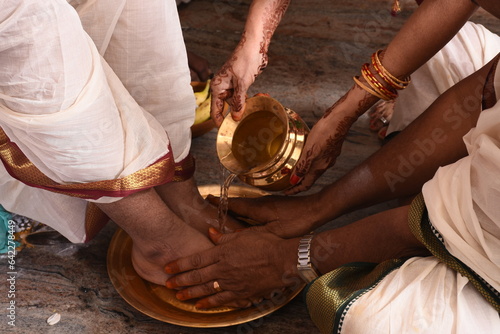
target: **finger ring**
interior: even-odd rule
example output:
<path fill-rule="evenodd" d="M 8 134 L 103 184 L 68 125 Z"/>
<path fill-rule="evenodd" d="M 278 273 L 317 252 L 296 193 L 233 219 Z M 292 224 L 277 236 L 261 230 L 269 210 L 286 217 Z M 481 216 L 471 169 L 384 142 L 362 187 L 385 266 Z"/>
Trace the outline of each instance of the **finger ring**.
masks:
<path fill-rule="evenodd" d="M 216 292 L 220 292 L 224 291 L 222 289 L 217 281 L 214 281 L 213 283 L 213 287 Z"/>
<path fill-rule="evenodd" d="M 385 125 L 386 125 L 390 122 L 383 116 L 382 116 L 378 118 L 380 119 L 379 120 Z"/>

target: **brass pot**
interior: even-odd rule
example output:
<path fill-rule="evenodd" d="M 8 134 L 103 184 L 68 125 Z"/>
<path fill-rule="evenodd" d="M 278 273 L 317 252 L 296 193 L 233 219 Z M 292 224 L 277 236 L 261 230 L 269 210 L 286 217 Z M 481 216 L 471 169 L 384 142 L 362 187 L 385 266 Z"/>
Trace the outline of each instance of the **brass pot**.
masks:
<path fill-rule="evenodd" d="M 289 179 L 292 170 L 299 158 L 303 148 L 309 128 L 297 113 L 281 105 L 277 100 L 265 95 L 258 95 L 246 100 L 245 110 L 241 120 L 237 122 L 233 120 L 230 114 L 226 116 L 218 132 L 216 146 L 219 159 L 221 163 L 226 169 L 235 174 L 245 183 L 268 191 L 279 191 L 290 187 Z"/>

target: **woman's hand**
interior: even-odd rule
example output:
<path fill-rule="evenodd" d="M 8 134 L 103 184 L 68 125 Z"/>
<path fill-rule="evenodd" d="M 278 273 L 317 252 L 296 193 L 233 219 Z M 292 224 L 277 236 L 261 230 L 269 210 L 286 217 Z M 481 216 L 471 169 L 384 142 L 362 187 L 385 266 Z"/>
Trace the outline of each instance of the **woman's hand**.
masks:
<path fill-rule="evenodd" d="M 342 146 L 350 128 L 355 121 L 378 100 L 378 99 L 355 85 L 355 86 L 326 111 L 322 118 L 315 124 L 308 136 L 304 148 L 291 176 L 290 182 L 293 186 L 285 191 L 284 194 L 291 195 L 309 189 L 314 183 L 326 170 L 334 165 L 338 156 L 340 155 Z"/>
<path fill-rule="evenodd" d="M 270 232 L 282 238 L 290 238 L 302 236 L 310 232 L 328 220 L 328 219 L 321 207 L 317 193 L 312 195 L 291 197 L 286 196 L 272 195 L 255 198 L 228 198 L 228 210 L 234 218 L 249 222 L 254 226 L 249 229 L 262 232 Z M 220 198 L 210 195 L 206 199 L 214 205 L 218 205 Z"/>
<path fill-rule="evenodd" d="M 297 273 L 296 261 L 297 257 L 298 239 L 282 239 L 269 232 L 259 232 L 247 230 L 229 234 L 222 234 L 211 227 L 210 234 L 211 239 L 218 245 L 208 250 L 188 257 L 182 258 L 168 264 L 165 268 L 166 273 L 175 275 L 166 282 L 167 288 L 184 288 L 177 293 L 176 297 L 181 300 L 187 300 L 195 298 L 203 298 L 196 302 L 196 307 L 204 309 L 221 306 L 237 306 L 241 305 L 250 306 L 247 300 L 258 300 L 280 291 L 285 287 L 297 286 L 302 283 Z"/>
<path fill-rule="evenodd" d="M 223 112 L 224 108 L 224 101 L 229 104 L 233 119 L 237 121 L 241 118 L 241 114 L 244 109 L 247 91 L 256 78 L 268 64 L 267 56 L 264 50 L 259 50 L 259 46 L 248 42 L 243 34 L 242 39 L 230 58 L 222 67 L 211 81 L 212 102 L 211 107 L 211 116 L 217 126 L 220 126 L 224 118 Z"/>
<path fill-rule="evenodd" d="M 223 120 L 224 100 L 228 103 L 231 108 L 231 113 L 234 120 L 237 121 L 241 119 L 241 114 L 244 109 L 247 90 L 257 77 L 267 65 L 268 61 L 267 52 L 273 35 L 285 12 L 288 7 L 290 0 L 255 0 L 251 3 L 245 26 L 245 28 L 240 41 L 230 58 L 223 66 L 211 82 L 212 96 L 211 115 L 215 123 L 219 128 Z"/>

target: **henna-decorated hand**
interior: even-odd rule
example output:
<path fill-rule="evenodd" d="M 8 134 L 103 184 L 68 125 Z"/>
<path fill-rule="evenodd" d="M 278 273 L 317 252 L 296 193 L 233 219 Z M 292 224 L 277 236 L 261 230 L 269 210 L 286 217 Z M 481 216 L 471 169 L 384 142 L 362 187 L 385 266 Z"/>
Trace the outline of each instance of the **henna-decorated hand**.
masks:
<path fill-rule="evenodd" d="M 245 26 L 245 30 L 238 45 L 230 58 L 223 66 L 211 82 L 212 98 L 211 115 L 216 125 L 220 126 L 223 120 L 224 100 L 228 103 L 231 108 L 231 113 L 234 120 L 237 121 L 241 119 L 241 113 L 244 109 L 247 90 L 257 77 L 268 64 L 267 52 L 271 39 L 289 4 L 290 0 L 272 1 L 253 1 L 250 7 Z"/>
<path fill-rule="evenodd" d="M 342 145 L 349 129 L 354 121 L 350 118 L 336 121 L 333 124 L 323 117 L 313 128 L 309 134 L 301 156 L 295 167 L 295 169 L 290 180 L 292 184 L 298 181 L 295 186 L 286 190 L 284 193 L 290 195 L 309 189 L 318 178 L 329 168 L 335 164 L 337 158 L 341 152 Z"/>
<path fill-rule="evenodd" d="M 304 148 L 291 176 L 290 182 L 293 186 L 285 191 L 284 194 L 291 195 L 309 189 L 314 183 L 326 170 L 334 165 L 338 156 L 340 155 L 343 143 L 351 126 L 358 118 L 362 114 L 378 100 L 357 86 L 355 86 L 326 111 L 322 118 L 316 123 L 309 134 Z"/>
<path fill-rule="evenodd" d="M 210 236 L 217 246 L 201 253 L 179 259 L 167 265 L 164 270 L 169 274 L 176 274 L 165 283 L 168 288 L 185 288 L 176 293 L 177 299 L 184 300 L 196 298 L 203 298 L 196 302 L 196 307 L 205 309 L 220 306 L 249 306 L 248 300 L 257 300 L 268 296 L 274 292 L 281 292 L 283 287 L 299 285 L 301 281 L 297 274 L 296 263 L 296 252 L 298 245 L 298 239 L 282 239 L 271 233 L 258 232 L 247 230 L 240 232 L 228 234 L 222 234 L 211 227 Z"/>
<path fill-rule="evenodd" d="M 244 33 L 242 39 L 230 58 L 222 67 L 219 72 L 215 75 L 211 82 L 212 101 L 211 108 L 211 116 L 218 128 L 223 120 L 224 101 L 229 104 L 232 116 L 235 121 L 239 120 L 245 104 L 247 90 L 257 77 L 267 65 L 267 56 L 265 50 L 257 44 L 252 45 L 246 41 Z"/>

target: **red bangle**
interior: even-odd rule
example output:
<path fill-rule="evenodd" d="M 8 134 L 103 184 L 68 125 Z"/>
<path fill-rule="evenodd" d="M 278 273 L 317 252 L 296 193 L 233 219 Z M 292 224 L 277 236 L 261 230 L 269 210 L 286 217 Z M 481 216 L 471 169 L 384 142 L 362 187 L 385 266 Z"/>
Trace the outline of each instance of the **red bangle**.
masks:
<path fill-rule="evenodd" d="M 384 96 L 384 100 L 392 100 L 398 97 L 397 91 L 394 90 L 392 91 L 386 87 L 376 78 L 374 74 L 370 71 L 368 62 L 367 64 L 366 62 L 362 67 L 362 74 L 365 79 L 370 85 L 371 87 L 383 96 Z"/>
<path fill-rule="evenodd" d="M 393 88 L 399 90 L 404 89 L 408 86 L 411 81 L 411 77 L 409 76 L 401 80 L 389 73 L 384 67 L 381 62 L 379 58 L 379 54 L 383 50 L 378 50 L 372 54 L 371 58 L 372 64 L 378 75 L 385 81 Z"/>

